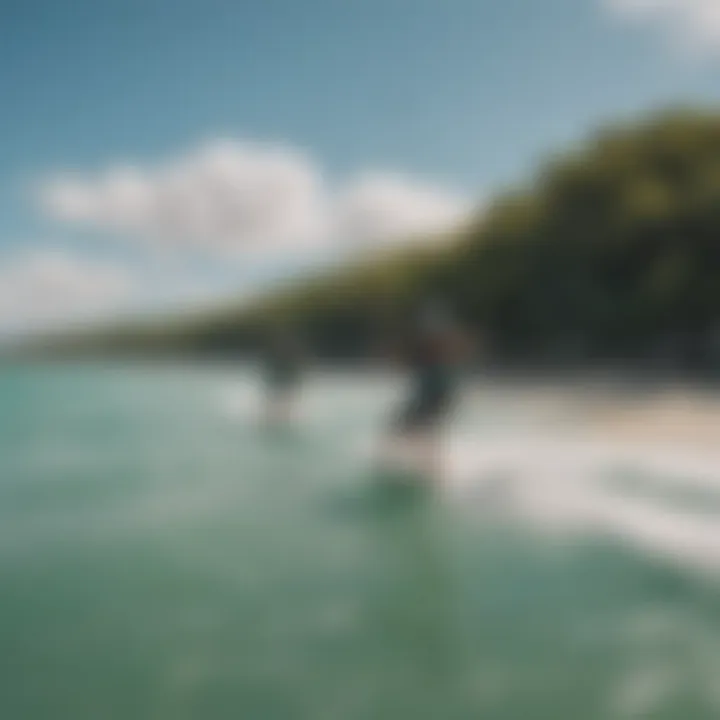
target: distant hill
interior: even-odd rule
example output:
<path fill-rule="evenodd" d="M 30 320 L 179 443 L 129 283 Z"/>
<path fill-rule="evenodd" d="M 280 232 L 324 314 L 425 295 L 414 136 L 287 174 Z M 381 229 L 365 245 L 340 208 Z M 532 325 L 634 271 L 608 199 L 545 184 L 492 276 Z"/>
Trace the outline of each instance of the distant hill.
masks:
<path fill-rule="evenodd" d="M 423 298 L 441 296 L 451 302 L 470 327 L 483 334 L 496 361 L 509 363 L 634 361 L 640 364 L 666 362 L 689 368 L 707 368 L 720 361 L 720 112 L 687 110 L 664 113 L 634 125 L 608 127 L 591 137 L 584 146 L 545 165 L 527 185 L 498 196 L 487 211 L 442 244 L 399 250 L 363 263 L 302 280 L 249 305 L 229 305 L 193 317 L 54 338 L 42 348 L 51 353 L 116 353 L 223 354 L 251 349 L 268 323 L 283 322 L 302 328 L 318 354 L 334 360 L 361 357 Z"/>

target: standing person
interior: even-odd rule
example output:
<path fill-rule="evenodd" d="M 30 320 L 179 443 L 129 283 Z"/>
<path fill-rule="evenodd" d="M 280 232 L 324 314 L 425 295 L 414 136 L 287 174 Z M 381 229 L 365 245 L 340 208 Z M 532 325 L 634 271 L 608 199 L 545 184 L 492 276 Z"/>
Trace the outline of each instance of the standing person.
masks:
<path fill-rule="evenodd" d="M 302 377 L 302 366 L 303 356 L 302 347 L 298 336 L 289 329 L 284 327 L 273 329 L 269 335 L 266 345 L 263 360 L 266 389 L 266 401 L 265 418 L 267 423 L 284 425 L 291 421 L 296 408 L 297 398 Z"/>
<path fill-rule="evenodd" d="M 469 354 L 469 340 L 447 309 L 439 305 L 429 305 L 420 315 L 401 356 L 401 360 L 411 377 L 410 395 L 391 427 L 390 440 L 397 447 L 398 440 L 411 452 L 413 463 L 432 479 L 440 479 L 442 472 L 441 433 L 457 402 L 460 367 Z"/>

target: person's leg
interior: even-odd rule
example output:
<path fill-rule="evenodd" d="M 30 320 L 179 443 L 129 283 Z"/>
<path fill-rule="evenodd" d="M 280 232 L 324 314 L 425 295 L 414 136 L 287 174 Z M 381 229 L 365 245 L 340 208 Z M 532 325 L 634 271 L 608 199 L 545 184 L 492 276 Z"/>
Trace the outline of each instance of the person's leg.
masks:
<path fill-rule="evenodd" d="M 430 482 L 435 482 L 441 479 L 443 472 L 443 456 L 439 430 L 433 424 L 424 424 L 414 429 L 408 436 L 408 443 L 413 465 L 417 474 Z"/>
<path fill-rule="evenodd" d="M 445 474 L 446 468 L 446 461 L 444 443 L 444 428 L 450 408 L 451 399 L 448 393 L 440 392 L 428 396 L 419 420 L 420 430 L 419 435 L 421 446 L 420 456 L 424 467 L 424 474 L 435 482 L 441 482 Z"/>
<path fill-rule="evenodd" d="M 424 440 L 425 454 L 425 461 L 427 469 L 427 475 L 433 482 L 440 482 L 444 475 L 445 468 L 440 429 L 433 426 L 427 429 Z"/>

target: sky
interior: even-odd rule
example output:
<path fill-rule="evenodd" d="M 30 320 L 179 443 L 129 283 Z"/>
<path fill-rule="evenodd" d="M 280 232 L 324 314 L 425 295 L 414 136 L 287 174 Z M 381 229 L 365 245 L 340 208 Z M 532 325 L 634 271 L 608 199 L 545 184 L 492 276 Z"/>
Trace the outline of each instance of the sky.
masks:
<path fill-rule="evenodd" d="M 604 121 L 631 118 L 673 104 L 713 105 L 720 100 L 720 4 L 715 0 L 66 0 L 0 1 L 0 335 L 127 314 L 179 309 L 226 298 L 243 298 L 310 267 L 403 242 L 431 242 L 481 208 L 502 188 L 529 178 L 538 162 L 584 137 Z"/>

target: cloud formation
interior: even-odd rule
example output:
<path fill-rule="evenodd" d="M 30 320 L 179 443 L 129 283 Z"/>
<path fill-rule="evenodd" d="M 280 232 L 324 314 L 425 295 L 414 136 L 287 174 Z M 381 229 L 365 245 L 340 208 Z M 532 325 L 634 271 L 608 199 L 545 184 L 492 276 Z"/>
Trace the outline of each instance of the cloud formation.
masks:
<path fill-rule="evenodd" d="M 42 183 L 40 191 L 41 204 L 51 218 L 76 226 L 177 249 L 191 249 L 225 253 L 314 249 L 326 247 L 374 245 L 448 229 L 463 219 L 469 204 L 462 198 L 441 188 L 392 173 L 374 173 L 361 176 L 342 187 L 330 187 L 320 166 L 306 154 L 286 146 L 221 140 L 200 147 L 176 160 L 152 166 L 128 164 L 111 167 L 96 174 L 61 173 Z"/>
<path fill-rule="evenodd" d="M 335 233 L 342 241 L 356 245 L 373 247 L 394 242 L 402 243 L 416 238 L 420 240 L 445 232 L 462 221 L 469 211 L 469 204 L 464 200 L 429 184 L 425 184 L 397 174 L 385 173 L 368 173 L 358 178 L 339 197 L 335 205 L 333 223 Z"/>
<path fill-rule="evenodd" d="M 276 277 L 272 267 L 286 274 L 339 252 L 357 253 L 412 240 L 430 241 L 464 220 L 472 207 L 464 197 L 427 182 L 394 172 L 370 172 L 354 176 L 344 183 L 329 183 L 322 166 L 305 153 L 289 146 L 218 139 L 164 162 L 112 164 L 95 172 L 63 172 L 44 179 L 39 186 L 39 201 L 46 216 L 69 227 L 89 231 L 101 239 L 136 243 L 134 254 L 144 280 L 117 267 L 85 259 L 57 249 L 44 249 L 5 256 L 0 274 L 0 332 L 34 329 L 93 319 L 141 305 L 157 305 L 162 298 L 177 303 L 211 302 L 230 290 L 229 276 L 244 272 L 232 294 L 262 285 L 264 278 Z M 173 251 L 170 258 L 149 252 L 158 247 Z M 198 262 L 210 275 L 202 282 L 203 270 L 187 271 Z M 146 276 L 152 266 L 162 270 L 157 277 Z M 210 277 L 217 279 L 218 288 L 205 287 Z M 236 256 L 249 262 L 225 263 Z"/>
<path fill-rule="evenodd" d="M 53 218 L 76 225 L 175 247 L 201 247 L 208 250 L 223 250 L 261 246 L 270 248 L 287 244 L 295 245 L 313 242 L 322 230 L 323 181 L 307 157 L 297 152 L 284 148 L 219 141 L 207 145 L 178 160 L 154 167 L 118 165 L 95 175 L 61 174 L 44 184 L 41 191 L 43 205 Z"/>
<path fill-rule="evenodd" d="M 720 0 L 604 0 L 607 7 L 618 15 L 629 20 L 654 23 L 675 35 L 689 48 L 720 54 Z"/>
<path fill-rule="evenodd" d="M 7 332 L 25 331 L 49 325 L 88 321 L 104 315 L 122 307 L 131 296 L 132 284 L 129 274 L 121 268 L 111 264 L 78 257 L 60 249 L 44 248 L 4 256 L 0 273 L 0 330 Z"/>

